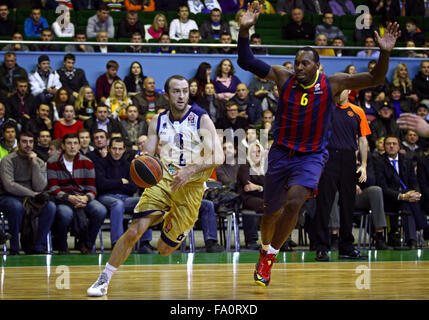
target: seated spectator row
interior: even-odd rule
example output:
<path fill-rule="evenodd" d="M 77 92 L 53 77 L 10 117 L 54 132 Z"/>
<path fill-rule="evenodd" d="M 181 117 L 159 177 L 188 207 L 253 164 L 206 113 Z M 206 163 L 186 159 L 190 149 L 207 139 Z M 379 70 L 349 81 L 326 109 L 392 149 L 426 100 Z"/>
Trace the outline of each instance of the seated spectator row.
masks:
<path fill-rule="evenodd" d="M 97 11 L 84 11 L 76 15 L 75 22 L 69 11 L 61 14 L 58 18 L 54 13 L 46 11 L 47 15 L 52 16 L 48 20 L 43 17 L 40 9 L 32 9 L 29 17 L 18 13 L 16 23 L 8 15 L 7 5 L 0 6 L 4 13 L 0 18 L 0 25 L 5 25 L 0 30 L 0 36 L 17 41 L 22 41 L 23 39 L 49 41 L 53 40 L 55 35 L 57 40 L 69 40 L 74 36 L 74 41 L 84 41 L 88 40 L 106 42 L 110 39 L 127 42 L 164 42 L 160 39 L 163 34 L 168 34 L 171 41 L 181 41 L 195 43 L 202 41 L 217 43 L 233 43 L 222 41 L 222 35 L 230 34 L 231 41 L 237 41 L 239 22 L 244 10 L 239 10 L 232 19 L 231 14 L 222 16 L 221 10 L 216 7 L 212 9 L 210 13 L 191 16 L 187 5 L 179 6 L 178 13 L 166 14 L 159 12 L 153 12 L 149 15 L 145 12 L 140 15 L 135 11 L 121 12 L 111 11 L 106 5 L 102 4 Z M 300 6 L 296 5 L 289 14 L 281 15 L 261 15 L 256 28 L 252 28 L 251 34 L 258 32 L 259 43 L 274 44 L 307 44 L 326 45 L 335 39 L 340 38 L 344 43 L 339 45 L 365 45 L 368 37 L 375 38 L 374 31 L 382 34 L 388 22 L 398 21 L 402 27 L 402 35 L 399 46 L 429 46 L 429 41 L 425 41 L 425 37 L 429 32 L 429 23 L 420 17 L 394 16 L 391 10 L 382 16 L 363 15 L 359 17 L 353 16 L 343 16 L 339 18 L 331 11 L 324 11 L 323 15 L 304 15 Z M 52 45 L 40 46 L 8 45 L 5 50 L 63 51 L 64 47 Z M 114 52 L 118 50 L 111 46 L 97 46 L 95 51 L 104 52 Z M 321 44 L 317 44 L 319 34 L 324 34 L 328 41 Z M 273 54 L 287 54 L 286 51 L 272 50 Z M 149 52 L 148 48 L 141 48 L 138 52 Z M 418 51 L 417 54 L 427 55 L 427 52 Z M 216 49 L 208 52 L 219 53 Z M 194 50 L 188 53 L 200 53 Z M 327 55 L 334 55 L 332 51 Z M 136 38 L 139 33 L 141 38 Z M 19 29 L 21 25 L 25 29 Z M 334 41 L 331 45 L 337 45 Z"/>

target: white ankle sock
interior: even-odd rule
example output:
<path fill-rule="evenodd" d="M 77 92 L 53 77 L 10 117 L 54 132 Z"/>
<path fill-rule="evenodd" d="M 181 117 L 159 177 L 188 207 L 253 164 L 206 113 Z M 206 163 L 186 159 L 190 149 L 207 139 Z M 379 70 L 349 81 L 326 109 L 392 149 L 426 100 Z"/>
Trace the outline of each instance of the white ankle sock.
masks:
<path fill-rule="evenodd" d="M 268 245 L 268 248 L 267 253 L 269 254 L 273 254 L 277 255 L 279 252 L 280 251 L 275 249 L 270 245 Z"/>
<path fill-rule="evenodd" d="M 118 269 L 108 263 L 106 263 L 106 266 L 103 272 L 106 274 L 109 280 L 110 282 L 110 280 L 113 275 L 113 273 Z"/>
<path fill-rule="evenodd" d="M 266 245 L 263 244 L 261 245 L 263 250 L 266 251 L 268 251 L 270 246 L 270 244 Z"/>

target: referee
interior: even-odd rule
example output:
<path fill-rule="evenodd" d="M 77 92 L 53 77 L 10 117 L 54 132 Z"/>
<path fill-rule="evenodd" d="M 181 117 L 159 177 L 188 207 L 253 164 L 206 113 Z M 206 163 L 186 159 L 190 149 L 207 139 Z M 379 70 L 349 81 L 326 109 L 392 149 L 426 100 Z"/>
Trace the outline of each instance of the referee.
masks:
<path fill-rule="evenodd" d="M 359 182 L 366 182 L 366 174 L 368 143 L 366 138 L 371 132 L 364 111 L 359 107 L 348 102 L 348 96 L 351 90 L 345 90 L 340 95 L 339 104 L 335 109 L 333 115 L 331 136 L 328 144 L 329 158 L 325 166 L 318 186 L 317 207 L 314 221 L 316 256 L 316 261 L 329 261 L 328 253 L 330 240 L 329 219 L 336 192 L 339 191 L 340 221 L 339 246 L 339 259 L 367 259 L 353 246 L 354 238 L 352 233 L 357 177 L 357 173 L 360 173 Z M 356 152 L 359 143 L 361 162 L 360 168 L 356 169 Z"/>

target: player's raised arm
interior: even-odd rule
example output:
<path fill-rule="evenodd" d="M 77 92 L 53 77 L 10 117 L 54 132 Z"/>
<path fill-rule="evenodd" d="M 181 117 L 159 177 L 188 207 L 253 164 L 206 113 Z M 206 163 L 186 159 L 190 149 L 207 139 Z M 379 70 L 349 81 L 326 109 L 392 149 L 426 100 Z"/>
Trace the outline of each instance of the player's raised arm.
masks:
<path fill-rule="evenodd" d="M 266 63 L 265 62 L 254 57 L 253 53 L 250 48 L 249 33 L 249 29 L 254 25 L 255 25 L 259 16 L 261 8 L 259 3 L 256 2 L 249 4 L 246 12 L 241 19 L 240 24 L 238 43 L 238 57 L 237 64 L 243 69 L 251 72 L 261 78 L 275 81 L 279 88 L 283 87 L 284 82 L 288 79 L 291 74 L 285 67 L 279 65 L 271 66 Z"/>
<path fill-rule="evenodd" d="M 365 72 L 352 75 L 341 73 L 337 73 L 329 77 L 332 87 L 332 93 L 334 96 L 346 89 L 355 90 L 376 86 L 384 82 L 388 69 L 390 52 L 394 47 L 397 40 L 400 35 L 399 25 L 397 22 L 388 24 L 382 39 L 376 31 L 375 34 L 380 50 L 379 60 L 374 68 L 371 72 Z"/>
<path fill-rule="evenodd" d="M 148 138 L 146 143 L 145 144 L 143 154 L 153 155 L 155 154 L 158 143 L 159 138 L 157 134 L 157 124 L 159 115 L 158 114 L 154 116 L 153 117 L 149 125 L 148 132 Z"/>

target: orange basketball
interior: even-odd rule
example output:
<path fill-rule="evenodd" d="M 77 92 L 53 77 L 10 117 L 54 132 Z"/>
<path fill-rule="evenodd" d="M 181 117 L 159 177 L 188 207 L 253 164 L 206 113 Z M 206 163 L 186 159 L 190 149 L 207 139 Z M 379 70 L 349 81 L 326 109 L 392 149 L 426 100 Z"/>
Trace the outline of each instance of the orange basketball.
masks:
<path fill-rule="evenodd" d="M 144 155 L 136 158 L 132 160 L 130 168 L 130 176 L 134 183 L 138 186 L 142 188 L 147 188 L 151 187 L 155 185 L 162 179 L 163 173 L 163 169 L 161 163 L 159 159 L 153 156 L 148 155 Z"/>

